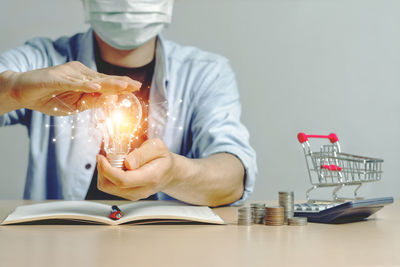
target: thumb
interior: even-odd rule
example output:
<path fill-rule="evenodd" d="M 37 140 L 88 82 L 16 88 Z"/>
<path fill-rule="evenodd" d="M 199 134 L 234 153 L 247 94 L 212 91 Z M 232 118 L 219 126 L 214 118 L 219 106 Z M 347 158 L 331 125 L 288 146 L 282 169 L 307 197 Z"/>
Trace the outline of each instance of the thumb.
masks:
<path fill-rule="evenodd" d="M 132 151 L 130 154 L 129 153 L 125 159 L 124 164 L 127 170 L 132 170 L 136 169 L 141 166 L 138 164 L 138 160 L 137 160 L 135 155 Z"/>
<path fill-rule="evenodd" d="M 167 147 L 163 141 L 159 139 L 149 139 L 144 142 L 139 148 L 137 148 L 127 155 L 125 162 L 125 167 L 129 170 L 133 170 L 139 168 L 144 165 L 158 158 L 163 157 L 166 153 L 170 153 Z"/>
<path fill-rule="evenodd" d="M 95 108 L 98 106 L 98 101 L 100 100 L 101 94 L 99 93 L 87 93 L 83 94 L 79 101 L 75 104 L 77 108 L 80 112 L 88 109 Z"/>

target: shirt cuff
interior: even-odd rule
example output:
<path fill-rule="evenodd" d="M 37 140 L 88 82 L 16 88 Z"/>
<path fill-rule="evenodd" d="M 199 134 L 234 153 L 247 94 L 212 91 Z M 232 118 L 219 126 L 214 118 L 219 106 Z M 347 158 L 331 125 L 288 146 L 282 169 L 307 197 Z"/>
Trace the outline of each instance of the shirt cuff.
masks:
<path fill-rule="evenodd" d="M 6 119 L 7 114 L 2 114 L 4 115 L 0 115 L 0 127 L 5 126 L 8 124 L 7 121 L 7 117 Z"/>

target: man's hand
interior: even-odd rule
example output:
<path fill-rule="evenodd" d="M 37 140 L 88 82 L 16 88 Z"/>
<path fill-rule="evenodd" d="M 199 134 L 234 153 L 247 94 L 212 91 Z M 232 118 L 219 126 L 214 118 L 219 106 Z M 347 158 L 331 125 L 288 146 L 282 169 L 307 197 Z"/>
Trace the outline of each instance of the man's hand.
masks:
<path fill-rule="evenodd" d="M 112 167 L 106 158 L 101 155 L 97 155 L 98 167 L 98 188 L 104 192 L 131 200 L 137 200 L 145 198 L 158 192 L 163 192 L 176 199 L 189 203 L 198 205 L 217 206 L 229 204 L 237 200 L 242 196 L 244 188 L 243 182 L 244 174 L 244 168 L 241 162 L 236 156 L 226 153 L 218 153 L 202 159 L 192 159 L 170 152 L 164 142 L 159 139 L 150 139 L 145 142 L 138 148 L 130 153 L 125 160 L 126 171 Z"/>
<path fill-rule="evenodd" d="M 25 72 L 20 73 L 16 72 L 8 71 L 1 73 L 1 82 L 0 84 L 2 91 L 0 95 L 9 95 L 12 102 L 12 109 L 25 108 L 36 110 L 49 115 L 60 116 L 71 115 L 71 114 L 95 107 L 95 103 L 102 94 L 115 94 L 128 91 L 132 92 L 140 89 L 141 83 L 133 80 L 127 77 L 112 76 L 99 73 L 88 68 L 80 62 L 74 61 L 57 66 Z M 12 111 L 10 110 L 4 110 L 3 112 Z"/>
<path fill-rule="evenodd" d="M 176 175 L 175 160 L 175 154 L 171 153 L 165 143 L 159 139 L 150 139 L 145 142 L 138 148 L 131 152 L 126 158 L 125 163 L 126 171 L 112 167 L 106 158 L 101 155 L 97 155 L 98 167 L 98 188 L 103 191 L 110 194 L 115 195 L 131 200 L 136 200 L 146 198 L 155 193 L 165 190 L 171 183 Z"/>

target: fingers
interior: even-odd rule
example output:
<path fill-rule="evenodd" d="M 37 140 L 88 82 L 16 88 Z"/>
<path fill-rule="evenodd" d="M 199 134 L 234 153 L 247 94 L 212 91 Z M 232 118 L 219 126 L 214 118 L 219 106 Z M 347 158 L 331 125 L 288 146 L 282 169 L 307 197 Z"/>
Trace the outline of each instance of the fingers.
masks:
<path fill-rule="evenodd" d="M 97 184 L 98 189 L 106 193 L 117 196 L 129 199 L 132 199 L 124 195 L 128 192 L 123 191 L 125 190 L 123 189 L 119 189 L 107 179 L 102 176 L 103 175 L 98 174 L 98 186 Z"/>
<path fill-rule="evenodd" d="M 142 83 L 138 81 L 132 79 L 126 76 L 112 76 L 110 77 L 121 79 L 119 80 L 127 82 L 128 86 L 126 91 L 131 92 L 139 91 L 142 85 Z"/>
<path fill-rule="evenodd" d="M 109 178 L 109 180 L 115 184 L 117 184 L 121 182 L 119 180 L 124 178 L 124 171 L 120 169 L 112 167 L 111 165 L 105 157 L 101 155 L 97 155 L 98 169 L 99 172 L 104 173 L 102 174 Z"/>
<path fill-rule="evenodd" d="M 144 187 L 131 188 L 127 189 L 118 187 L 100 173 L 98 175 L 97 182 L 98 180 L 97 185 L 98 189 L 109 194 L 115 195 L 126 199 L 133 200 L 133 201 L 141 199 L 146 198 L 152 194 L 153 194 L 150 188 Z"/>
<path fill-rule="evenodd" d="M 102 88 L 101 84 L 94 82 L 82 82 L 84 83 L 77 85 L 79 84 L 75 85 L 80 87 L 77 88 L 81 88 L 85 92 L 100 92 Z"/>
<path fill-rule="evenodd" d="M 129 171 L 123 171 L 119 169 L 112 167 L 106 158 L 101 155 L 97 155 L 98 167 L 98 171 L 106 178 L 116 186 L 120 188 L 128 188 L 143 187 L 143 186 L 152 188 L 159 184 L 163 171 L 165 171 L 165 164 L 163 164 L 162 159 L 158 159 L 154 160 L 138 169 Z"/>
<path fill-rule="evenodd" d="M 163 157 L 157 158 L 145 164 L 138 169 L 125 171 L 112 167 L 106 158 L 99 154 L 97 157 L 98 166 L 97 166 L 99 175 L 98 178 L 98 185 L 99 189 L 105 192 L 123 197 L 131 200 L 135 200 L 145 198 L 154 193 L 159 192 L 166 183 L 167 172 L 171 166 L 170 161 Z"/>
<path fill-rule="evenodd" d="M 96 92 L 104 94 L 118 94 L 124 92 L 132 92 L 140 90 L 141 84 L 140 82 L 131 79 L 127 77 L 113 76 L 107 76 L 105 77 L 99 78 L 89 81 L 83 80 L 70 82 L 60 85 L 65 90 L 77 92 L 82 92 L 89 93 Z"/>
<path fill-rule="evenodd" d="M 105 157 L 101 155 L 97 155 L 98 167 L 98 171 L 111 182 L 118 187 L 125 188 L 143 186 L 147 184 L 146 178 L 142 175 L 135 175 L 131 172 L 126 172 L 120 169 L 112 167 L 108 161 Z"/>
<path fill-rule="evenodd" d="M 106 76 L 104 77 L 92 80 L 92 82 L 95 82 L 101 85 L 101 93 L 106 94 L 117 94 L 123 92 L 132 92 L 140 90 L 141 86 L 141 83 L 130 78 L 125 76 Z"/>
<path fill-rule="evenodd" d="M 63 87 L 71 91 L 91 93 L 92 92 L 99 92 L 105 94 L 117 94 L 121 92 L 133 92 L 141 89 L 141 83 L 130 78 L 126 76 L 106 75 L 95 71 L 87 67 L 83 64 L 77 61 L 73 61 L 65 64 L 61 65 L 57 68 L 65 77 L 65 85 L 61 81 L 60 85 L 64 85 Z"/>
<path fill-rule="evenodd" d="M 159 139 L 149 139 L 143 143 L 140 147 L 134 150 L 130 153 L 127 156 L 124 163 L 126 168 L 129 170 L 133 170 L 137 169 L 141 167 L 147 163 L 158 158 L 162 157 L 168 153 L 169 151 L 167 147 L 163 141 Z"/>
<path fill-rule="evenodd" d="M 136 81 L 126 76 L 107 75 L 95 71 L 85 66 L 82 70 L 83 74 L 86 75 L 86 79 L 90 80 L 89 84 L 92 83 L 100 85 L 102 93 L 107 94 L 113 94 L 125 91 L 132 92 L 140 90 L 142 84 L 138 81 Z M 94 85 L 89 85 L 92 86 Z"/>

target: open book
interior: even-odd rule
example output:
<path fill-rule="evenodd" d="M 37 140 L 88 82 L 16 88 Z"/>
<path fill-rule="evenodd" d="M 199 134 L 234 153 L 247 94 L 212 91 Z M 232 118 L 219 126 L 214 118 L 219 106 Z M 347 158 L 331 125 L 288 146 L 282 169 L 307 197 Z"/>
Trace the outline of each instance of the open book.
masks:
<path fill-rule="evenodd" d="M 127 223 L 140 224 L 164 222 L 194 222 L 216 224 L 224 224 L 224 221 L 208 207 L 204 206 L 192 206 L 183 204 L 176 202 L 167 201 L 133 202 L 128 204 L 120 205 L 119 208 L 124 216 L 118 220 L 113 220 L 109 218 L 112 206 L 89 201 L 56 201 L 50 202 L 20 206 L 15 209 L 0 225 L 37 222 L 35 223 L 54 221 L 74 221 L 99 224 L 116 225 Z"/>

